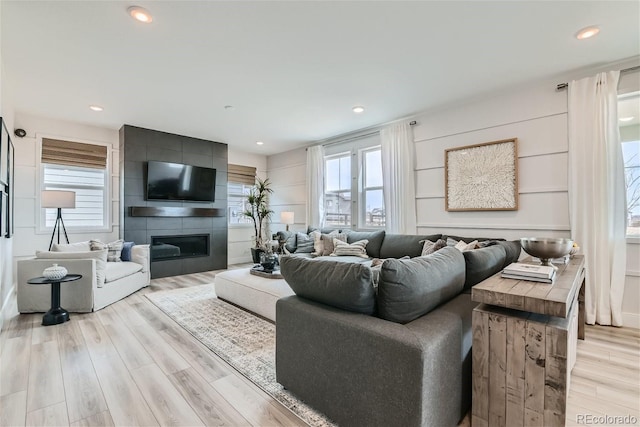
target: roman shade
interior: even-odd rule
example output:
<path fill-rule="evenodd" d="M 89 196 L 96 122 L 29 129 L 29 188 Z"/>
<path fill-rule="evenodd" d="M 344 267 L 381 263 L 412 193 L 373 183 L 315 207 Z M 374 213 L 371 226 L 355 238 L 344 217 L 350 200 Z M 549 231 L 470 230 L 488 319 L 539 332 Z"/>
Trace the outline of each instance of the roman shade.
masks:
<path fill-rule="evenodd" d="M 42 139 L 42 154 L 41 159 L 42 163 L 56 164 L 68 166 L 85 167 L 101 169 L 106 169 L 107 155 L 107 147 L 102 145 L 97 145 L 45 138 Z"/>
<path fill-rule="evenodd" d="M 244 166 L 240 165 L 228 164 L 228 181 L 230 182 L 251 185 L 255 184 L 256 171 L 255 167 Z"/>

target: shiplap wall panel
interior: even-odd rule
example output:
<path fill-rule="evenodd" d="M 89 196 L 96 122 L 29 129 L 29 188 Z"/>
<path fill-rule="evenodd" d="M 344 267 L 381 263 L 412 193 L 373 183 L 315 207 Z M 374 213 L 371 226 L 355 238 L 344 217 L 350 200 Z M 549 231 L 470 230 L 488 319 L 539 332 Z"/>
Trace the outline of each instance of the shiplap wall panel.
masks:
<path fill-rule="evenodd" d="M 420 128 L 425 126 L 420 119 L 413 134 L 416 142 L 416 170 L 437 167 L 442 167 L 444 163 L 444 150 L 450 148 L 476 144 L 515 137 L 518 138 L 518 157 L 524 157 L 533 156 L 556 152 L 564 152 L 568 151 L 567 126 L 567 114 L 559 114 L 551 116 L 535 117 L 521 122 L 511 123 L 460 133 L 456 133 L 427 140 L 420 140 L 415 135 Z"/>
<path fill-rule="evenodd" d="M 302 205 L 304 206 L 306 202 L 306 185 L 302 184 L 282 184 L 284 185 L 273 184 L 277 185 L 277 189 L 270 197 L 270 205 L 273 206 Z"/>
<path fill-rule="evenodd" d="M 414 131 L 415 140 L 428 139 L 503 125 L 566 112 L 567 108 L 566 91 L 556 91 L 554 85 L 558 82 L 548 81 L 513 89 L 507 92 L 499 93 L 460 105 L 429 112 L 417 118 L 418 125 Z"/>
<path fill-rule="evenodd" d="M 279 167 L 275 169 L 269 170 L 268 175 L 269 179 L 272 183 L 273 186 L 280 186 L 303 185 L 306 181 L 306 164 L 299 164 L 286 167 Z M 275 189 L 273 194 L 276 194 Z"/>
<path fill-rule="evenodd" d="M 519 193 L 541 192 L 568 191 L 568 157 L 567 153 L 556 153 L 552 154 L 520 158 L 518 163 L 519 183 Z"/>
<path fill-rule="evenodd" d="M 504 227 L 512 226 L 512 228 L 517 228 L 524 224 L 536 225 L 548 227 L 558 226 L 567 227 L 569 223 L 567 192 L 554 193 L 535 193 L 521 194 L 518 211 L 485 211 L 451 212 L 444 211 L 444 199 L 417 199 L 417 222 L 419 226 L 426 222 L 432 225 L 441 225 L 445 227 L 449 225 L 460 225 L 465 224 L 472 228 L 480 227 L 484 225 L 500 225 Z"/>
<path fill-rule="evenodd" d="M 570 230 L 558 230 L 536 229 L 526 228 L 520 229 L 504 228 L 499 225 L 489 226 L 485 228 L 473 228 L 463 227 L 459 228 L 451 227 L 429 227 L 418 225 L 418 234 L 423 235 L 440 234 L 467 237 L 490 237 L 503 238 L 507 240 L 518 240 L 522 237 L 531 237 L 540 236 L 542 232 L 547 237 L 569 238 L 570 236 Z M 522 226 L 527 228 L 527 225 Z"/>
<path fill-rule="evenodd" d="M 29 167 L 21 166 L 15 168 L 15 177 L 14 186 L 15 195 L 21 197 L 35 197 L 36 181 L 36 167 Z"/>
<path fill-rule="evenodd" d="M 271 181 L 274 192 L 270 199 L 270 206 L 275 212 L 270 228 L 272 234 L 287 227 L 280 223 L 280 212 L 287 211 L 294 211 L 294 224 L 290 226 L 290 230 L 297 231 L 305 231 L 306 219 L 306 203 L 307 199 L 306 178 L 306 148 L 301 148 L 267 157 L 268 176 Z"/>

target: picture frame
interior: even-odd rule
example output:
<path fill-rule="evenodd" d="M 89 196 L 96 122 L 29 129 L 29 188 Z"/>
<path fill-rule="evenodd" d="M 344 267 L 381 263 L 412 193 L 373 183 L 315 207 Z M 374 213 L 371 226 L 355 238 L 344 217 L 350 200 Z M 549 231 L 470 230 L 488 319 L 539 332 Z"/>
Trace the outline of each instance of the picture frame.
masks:
<path fill-rule="evenodd" d="M 9 182 L 7 188 L 7 203 L 6 216 L 8 224 L 5 236 L 10 239 L 14 233 L 15 235 L 15 218 L 14 214 L 15 208 L 15 193 L 14 189 L 15 185 L 15 149 L 12 141 L 9 139 L 8 166 L 8 180 Z"/>
<path fill-rule="evenodd" d="M 500 140 L 453 148 L 445 150 L 445 209 L 450 212 L 461 211 L 513 211 L 518 210 L 518 185 L 517 138 Z"/>
<path fill-rule="evenodd" d="M 8 233 L 9 227 L 8 204 L 8 195 L 3 191 L 0 195 L 0 234 L 5 237 Z"/>

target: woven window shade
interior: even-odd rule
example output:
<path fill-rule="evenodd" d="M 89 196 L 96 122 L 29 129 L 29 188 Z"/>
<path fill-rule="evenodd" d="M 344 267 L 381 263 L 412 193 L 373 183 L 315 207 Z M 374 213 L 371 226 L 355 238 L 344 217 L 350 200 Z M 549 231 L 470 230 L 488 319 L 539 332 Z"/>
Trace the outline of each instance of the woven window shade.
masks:
<path fill-rule="evenodd" d="M 239 165 L 228 164 L 228 182 L 239 183 L 249 185 L 255 185 L 256 167 L 251 167 Z"/>
<path fill-rule="evenodd" d="M 97 168 L 102 169 L 106 169 L 107 155 L 107 146 L 80 143 L 53 139 L 43 138 L 42 143 L 42 155 L 41 159 L 42 163 L 56 164 L 70 166 Z"/>

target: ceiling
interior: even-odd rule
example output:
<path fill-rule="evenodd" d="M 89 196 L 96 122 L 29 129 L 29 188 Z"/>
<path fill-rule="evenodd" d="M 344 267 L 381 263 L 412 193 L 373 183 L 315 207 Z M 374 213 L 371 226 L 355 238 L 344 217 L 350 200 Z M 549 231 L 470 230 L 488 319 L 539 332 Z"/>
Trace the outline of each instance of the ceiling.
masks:
<path fill-rule="evenodd" d="M 529 81 L 555 76 L 566 71 L 613 62 L 640 54 L 640 1 L 627 1 L 399 2 L 357 2 L 135 1 L 2 1 L 1 36 L 4 86 L 10 84 L 15 111 L 116 129 L 128 124 L 224 142 L 241 150 L 271 154 L 358 129 L 369 127 Z M 142 24 L 130 18 L 125 9 L 134 4 L 147 8 L 154 15 L 152 24 Z M 598 24 L 602 30 L 596 38 L 580 41 L 573 36 L 580 28 Z M 101 113 L 88 110 L 90 103 L 105 107 Z M 357 115 L 350 110 L 357 105 L 365 106 L 365 112 Z"/>

